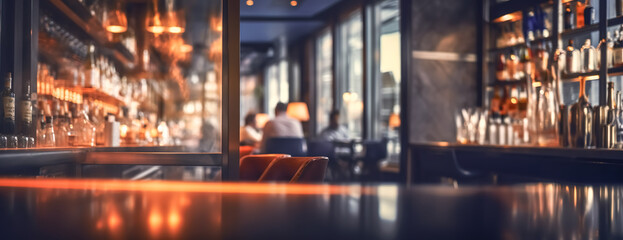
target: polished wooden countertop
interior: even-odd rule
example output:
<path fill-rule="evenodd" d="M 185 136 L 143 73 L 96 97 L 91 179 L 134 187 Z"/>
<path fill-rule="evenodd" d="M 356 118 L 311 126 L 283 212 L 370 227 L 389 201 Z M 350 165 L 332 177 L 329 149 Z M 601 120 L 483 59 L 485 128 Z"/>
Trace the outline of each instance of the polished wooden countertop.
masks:
<path fill-rule="evenodd" d="M 416 239 L 607 239 L 623 237 L 623 186 L 583 186 L 548 184 L 537 184 L 495 187 L 422 185 L 409 187 L 390 184 L 356 185 L 318 185 L 231 183 L 169 182 L 100 180 L 33 179 L 0 179 L 0 238 L 5 239 Z"/>

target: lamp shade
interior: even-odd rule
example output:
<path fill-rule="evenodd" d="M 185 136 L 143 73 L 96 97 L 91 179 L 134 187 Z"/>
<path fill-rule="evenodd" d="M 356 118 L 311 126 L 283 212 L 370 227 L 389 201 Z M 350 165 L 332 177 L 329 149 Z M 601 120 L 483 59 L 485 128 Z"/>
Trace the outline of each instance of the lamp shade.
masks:
<path fill-rule="evenodd" d="M 268 114 L 264 113 L 259 113 L 257 114 L 256 115 L 256 119 L 257 127 L 261 129 L 263 129 L 266 123 L 268 122 L 269 118 Z"/>
<path fill-rule="evenodd" d="M 389 127 L 393 128 L 400 127 L 401 123 L 400 117 L 398 113 L 392 113 L 389 118 Z"/>
<path fill-rule="evenodd" d="M 288 104 L 287 111 L 287 115 L 300 121 L 308 121 L 310 117 L 308 109 L 306 103 L 302 102 L 292 102 Z"/>
<path fill-rule="evenodd" d="M 122 33 L 126 31 L 128 27 L 127 18 L 121 1 L 117 0 L 112 2 L 113 6 L 109 10 L 104 16 L 104 25 L 107 31 L 114 33 Z"/>

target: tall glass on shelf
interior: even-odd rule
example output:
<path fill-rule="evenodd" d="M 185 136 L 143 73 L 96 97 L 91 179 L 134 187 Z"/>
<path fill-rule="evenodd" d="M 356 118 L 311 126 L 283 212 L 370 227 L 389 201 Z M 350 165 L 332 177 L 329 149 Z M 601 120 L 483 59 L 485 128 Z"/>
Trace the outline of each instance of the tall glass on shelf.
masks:
<path fill-rule="evenodd" d="M 559 142 L 559 103 L 555 89 L 553 72 L 544 71 L 542 74 L 547 75 L 542 78 L 542 85 L 537 97 L 536 119 L 537 129 L 537 144 L 540 146 L 558 146 Z"/>
<path fill-rule="evenodd" d="M 571 147 L 587 148 L 592 146 L 594 140 L 592 139 L 593 133 L 593 111 L 585 91 L 585 78 L 581 77 L 580 80 L 580 88 L 578 101 L 571 106 L 569 116 L 569 142 Z"/>

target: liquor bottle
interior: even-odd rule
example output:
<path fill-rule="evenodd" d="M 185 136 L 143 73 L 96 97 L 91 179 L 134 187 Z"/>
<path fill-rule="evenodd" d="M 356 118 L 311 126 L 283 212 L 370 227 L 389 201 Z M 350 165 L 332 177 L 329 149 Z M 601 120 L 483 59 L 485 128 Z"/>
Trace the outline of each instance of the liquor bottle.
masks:
<path fill-rule="evenodd" d="M 14 92 L 12 88 L 12 74 L 8 73 L 5 79 L 5 85 L 4 89 L 2 93 L 2 104 L 3 108 L 2 115 L 3 113 L 2 120 L 2 133 L 7 136 L 11 136 L 15 134 L 15 96 Z"/>
<path fill-rule="evenodd" d="M 18 144 L 20 148 L 26 148 L 28 145 L 28 138 L 32 136 L 33 122 L 33 109 L 31 97 L 31 86 L 27 83 L 25 87 L 26 90 L 20 104 L 22 111 L 20 122 L 21 122 L 21 135 L 19 138 L 19 144 Z"/>
<path fill-rule="evenodd" d="M 526 36 L 527 40 L 527 41 L 531 41 L 535 40 L 536 31 L 537 25 L 537 19 L 534 10 L 530 10 L 527 15 L 527 19 L 524 22 L 524 28 L 525 26 L 524 35 Z"/>
<path fill-rule="evenodd" d="M 54 125 L 52 120 L 52 116 L 46 116 L 45 121 L 45 127 L 42 135 L 39 142 L 41 147 L 55 147 L 56 145 L 56 141 L 54 129 Z"/>
<path fill-rule="evenodd" d="M 614 32 L 613 55 L 613 65 L 616 66 L 623 64 L 623 43 L 621 38 L 623 30 L 623 24 L 618 30 Z"/>
<path fill-rule="evenodd" d="M 587 0 L 586 3 L 583 13 L 584 21 L 584 25 L 587 26 L 591 25 L 594 23 L 595 19 L 595 12 L 593 7 L 591 4 L 590 0 Z"/>
<path fill-rule="evenodd" d="M 622 147 L 623 149 L 623 108 L 622 95 L 621 91 L 617 91 L 616 102 L 617 110 L 616 114 L 617 128 L 617 148 L 621 149 Z"/>
<path fill-rule="evenodd" d="M 508 110 L 508 114 L 511 118 L 511 120 L 514 120 L 520 117 L 519 114 L 519 94 L 517 88 L 513 85 L 510 92 L 510 96 L 508 106 L 509 104 Z"/>
<path fill-rule="evenodd" d="M 528 75 L 531 75 L 534 69 L 532 60 L 531 51 L 526 47 L 521 47 L 519 51 L 519 55 L 520 61 L 517 79 L 522 79 Z"/>
<path fill-rule="evenodd" d="M 517 80 L 518 79 L 518 70 L 519 64 L 520 62 L 518 57 L 515 53 L 514 51 L 511 51 L 509 55 L 509 59 L 506 61 L 507 65 L 506 69 L 507 69 L 509 77 L 509 79 Z"/>
<path fill-rule="evenodd" d="M 504 54 L 499 54 L 498 59 L 496 66 L 496 77 L 498 81 L 504 81 L 510 79 L 509 76 L 508 72 L 506 68 L 506 58 Z"/>
<path fill-rule="evenodd" d="M 584 44 L 581 49 L 582 68 L 582 72 L 588 72 L 595 71 L 596 69 L 596 52 L 595 48 L 591 45 L 591 40 L 587 38 Z"/>
<path fill-rule="evenodd" d="M 582 2 L 584 1 L 577 1 L 573 4 L 575 4 L 576 26 L 576 28 L 583 28 L 585 25 L 585 15 L 584 17 L 585 12 L 586 11 L 584 11 L 586 7 L 585 3 Z"/>
<path fill-rule="evenodd" d="M 575 28 L 575 15 L 571 6 L 571 4 L 567 4 L 565 5 L 564 16 L 564 29 L 566 30 L 570 30 Z"/>
<path fill-rule="evenodd" d="M 581 56 L 580 51 L 574 48 L 573 45 L 573 40 L 569 40 L 566 50 L 565 55 L 566 55 L 565 60 L 566 61 L 565 66 L 565 73 L 569 74 L 576 73 L 580 71 Z"/>
<path fill-rule="evenodd" d="M 602 63 L 601 55 L 601 51 L 602 51 L 604 47 L 606 51 L 606 57 L 605 59 L 607 67 L 610 68 L 613 66 L 613 51 L 614 43 L 610 32 L 607 32 L 607 37 L 605 41 L 601 41 L 596 49 L 597 61 L 596 68 L 599 69 L 601 68 L 601 61 Z"/>
<path fill-rule="evenodd" d="M 571 106 L 569 117 L 569 142 L 571 147 L 586 148 L 591 147 L 593 143 L 593 110 L 587 97 L 585 91 L 585 78 L 580 78 L 580 86 L 579 97 L 577 102 Z"/>
<path fill-rule="evenodd" d="M 77 146 L 93 147 L 96 145 L 95 136 L 95 128 L 92 123 L 89 119 L 88 114 L 88 107 L 84 103 L 81 108 L 77 113 L 73 121 L 73 125 L 75 132 L 75 138 L 72 145 Z"/>
<path fill-rule="evenodd" d="M 601 130 L 602 134 L 602 138 L 603 148 L 614 148 L 617 143 L 617 124 L 616 117 L 617 113 L 616 98 L 614 90 L 614 82 L 608 82 L 607 101 L 608 110 L 605 124 L 603 125 Z"/>
<path fill-rule="evenodd" d="M 503 89 L 503 93 L 502 97 L 500 101 L 500 108 L 499 112 L 502 117 L 505 118 L 508 114 L 508 110 L 510 106 L 510 99 L 509 94 L 508 87 L 504 87 Z"/>
<path fill-rule="evenodd" d="M 615 0 L 615 6 L 616 12 L 616 16 L 620 16 L 623 15 L 623 0 Z"/>
<path fill-rule="evenodd" d="M 85 80 L 85 87 L 90 88 L 99 88 L 100 86 L 100 72 L 98 66 L 96 65 L 95 54 L 95 47 L 92 43 L 90 46 L 89 44 L 89 50 L 87 58 L 84 64 Z"/>

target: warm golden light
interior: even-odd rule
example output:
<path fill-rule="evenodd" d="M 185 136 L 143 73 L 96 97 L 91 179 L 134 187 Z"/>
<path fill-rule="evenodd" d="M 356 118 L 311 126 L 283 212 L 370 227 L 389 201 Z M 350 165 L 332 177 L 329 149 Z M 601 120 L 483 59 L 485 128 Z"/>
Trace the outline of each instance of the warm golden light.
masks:
<path fill-rule="evenodd" d="M 268 114 L 264 113 L 259 113 L 257 114 L 256 115 L 256 119 L 257 127 L 261 129 L 264 128 L 265 124 L 269 121 L 269 117 Z"/>
<path fill-rule="evenodd" d="M 599 78 L 599 76 L 597 75 L 590 75 L 592 76 L 588 76 L 584 79 L 587 80 L 598 80 Z"/>
<path fill-rule="evenodd" d="M 400 127 L 401 123 L 400 117 L 398 113 L 392 113 L 389 118 L 389 127 L 393 128 Z"/>
<path fill-rule="evenodd" d="M 171 26 L 173 27 L 168 27 L 168 32 L 178 34 L 178 33 L 182 33 L 186 30 L 184 28 L 177 26 Z"/>
<path fill-rule="evenodd" d="M 127 27 L 116 25 L 111 25 L 106 27 L 106 30 L 113 33 L 122 33 L 126 31 L 127 29 Z"/>
<path fill-rule="evenodd" d="M 293 6 L 293 7 L 298 5 L 298 2 L 295 0 L 294 0 L 290 2 L 291 6 Z"/>
<path fill-rule="evenodd" d="M 184 44 L 180 46 L 180 51 L 186 53 L 188 53 L 192 51 L 193 49 L 194 48 L 190 45 L 188 44 Z"/>
<path fill-rule="evenodd" d="M 147 31 L 155 34 L 160 34 L 164 32 L 165 28 L 162 26 L 154 25 L 156 26 L 149 26 L 147 27 Z"/>
<path fill-rule="evenodd" d="M 288 104 L 287 111 L 287 115 L 291 117 L 300 121 L 308 121 L 310 117 L 309 116 L 309 112 L 306 103 L 302 102 L 293 102 Z"/>
<path fill-rule="evenodd" d="M 106 30 L 113 33 L 122 33 L 127 30 L 128 24 L 126 15 L 124 7 L 123 1 L 119 0 L 115 0 L 112 4 L 113 4 L 113 8 L 111 9 L 105 14 L 103 24 Z"/>
<path fill-rule="evenodd" d="M 254 1 L 252 0 L 247 0 L 246 3 L 248 6 L 253 6 L 254 5 Z"/>
<path fill-rule="evenodd" d="M 493 22 L 497 23 L 509 21 L 514 21 L 521 20 L 522 18 L 522 12 L 520 11 L 516 12 L 515 12 L 504 15 L 494 20 Z"/>
<path fill-rule="evenodd" d="M 515 98 L 511 98 L 511 100 L 510 100 L 512 104 L 517 104 L 517 99 Z"/>
<path fill-rule="evenodd" d="M 0 187 L 14 187 L 44 189 L 63 189 L 86 190 L 125 191 L 158 192 L 185 192 L 208 193 L 262 194 L 294 194 L 298 195 L 319 194 L 342 194 L 353 190 L 351 186 L 328 185 L 298 184 L 292 184 L 282 185 L 255 183 L 197 182 L 154 181 L 135 181 L 113 180 L 92 180 L 70 179 L 23 179 L 5 178 L 0 180 Z M 154 211 L 152 216 L 150 213 L 150 222 L 162 222 L 162 216 Z M 372 188 L 362 187 L 359 191 L 363 194 L 370 194 L 374 192 Z"/>
<path fill-rule="evenodd" d="M 540 87 L 541 86 L 541 82 L 533 82 L 533 87 Z"/>

